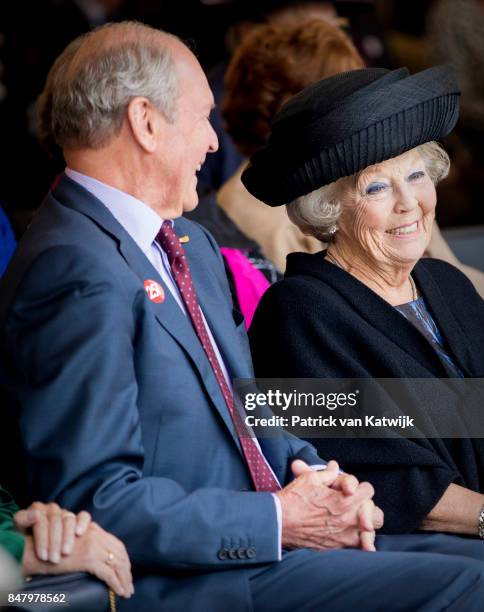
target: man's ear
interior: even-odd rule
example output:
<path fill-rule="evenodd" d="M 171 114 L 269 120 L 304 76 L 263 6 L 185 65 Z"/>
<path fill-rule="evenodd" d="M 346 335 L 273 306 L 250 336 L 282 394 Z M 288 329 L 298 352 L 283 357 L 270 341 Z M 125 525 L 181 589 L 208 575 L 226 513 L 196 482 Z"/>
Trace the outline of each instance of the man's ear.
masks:
<path fill-rule="evenodd" d="M 151 102 L 146 97 L 136 97 L 129 101 L 127 112 L 127 118 L 134 137 L 138 143 L 146 152 L 151 153 L 156 149 L 159 136 L 158 134 L 163 120 L 161 113 L 157 112 Z"/>

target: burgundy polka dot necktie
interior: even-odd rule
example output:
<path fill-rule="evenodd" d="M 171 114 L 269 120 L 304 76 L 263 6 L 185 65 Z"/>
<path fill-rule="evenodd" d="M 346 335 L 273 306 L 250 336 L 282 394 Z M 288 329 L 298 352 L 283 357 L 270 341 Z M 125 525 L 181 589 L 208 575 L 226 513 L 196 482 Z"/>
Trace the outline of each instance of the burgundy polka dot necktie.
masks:
<path fill-rule="evenodd" d="M 180 243 L 170 221 L 164 221 L 156 239 L 167 255 L 173 277 L 177 285 L 194 328 L 211 365 L 215 376 L 235 426 L 256 490 L 274 492 L 281 488 L 268 465 L 261 451 L 249 433 L 244 422 L 234 404 L 231 392 L 222 371 L 202 318 L 199 304 L 193 284 L 188 262 L 184 248 Z"/>

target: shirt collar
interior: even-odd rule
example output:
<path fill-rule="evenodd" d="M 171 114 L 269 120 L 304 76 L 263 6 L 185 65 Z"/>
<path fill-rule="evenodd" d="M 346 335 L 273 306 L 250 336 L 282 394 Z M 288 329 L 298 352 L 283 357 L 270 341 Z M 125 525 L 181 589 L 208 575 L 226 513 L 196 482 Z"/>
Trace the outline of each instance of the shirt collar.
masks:
<path fill-rule="evenodd" d="M 87 190 L 104 204 L 116 219 L 134 240 L 144 253 L 148 252 L 159 231 L 164 220 L 149 206 L 142 201 L 124 192 L 91 177 L 66 167 L 65 174 Z"/>

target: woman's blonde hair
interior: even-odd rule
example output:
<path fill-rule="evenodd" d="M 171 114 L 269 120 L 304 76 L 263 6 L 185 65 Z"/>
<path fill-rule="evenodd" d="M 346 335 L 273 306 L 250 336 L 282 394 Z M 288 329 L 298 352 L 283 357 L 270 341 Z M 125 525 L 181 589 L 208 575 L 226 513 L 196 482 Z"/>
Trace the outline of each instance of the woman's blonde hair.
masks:
<path fill-rule="evenodd" d="M 342 212 L 341 194 L 343 189 L 355 189 L 358 178 L 366 169 L 356 174 L 345 177 L 298 198 L 286 206 L 287 213 L 292 222 L 305 234 L 312 236 L 324 242 L 329 242 L 334 236 L 337 230 L 337 222 Z M 450 161 L 447 153 L 436 141 L 431 141 L 418 146 L 413 150 L 418 151 L 424 161 L 427 172 L 435 186 L 449 174 Z"/>

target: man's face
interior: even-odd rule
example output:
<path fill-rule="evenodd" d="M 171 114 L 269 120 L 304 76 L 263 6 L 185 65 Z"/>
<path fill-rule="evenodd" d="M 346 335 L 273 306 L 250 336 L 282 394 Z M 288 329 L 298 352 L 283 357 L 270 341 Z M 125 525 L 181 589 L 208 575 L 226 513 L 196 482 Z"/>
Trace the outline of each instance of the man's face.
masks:
<path fill-rule="evenodd" d="M 172 53 L 177 69 L 179 93 L 174 123 L 166 123 L 163 132 L 163 142 L 160 142 L 160 185 L 163 195 L 161 206 L 161 213 L 164 218 L 175 218 L 185 212 L 193 210 L 198 205 L 197 184 L 197 174 L 205 160 L 206 154 L 217 150 L 218 144 L 217 137 L 209 121 L 209 115 L 214 103 L 212 94 L 205 76 L 195 57 L 186 48 L 178 48 Z"/>

